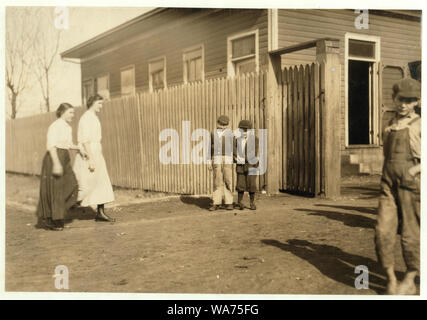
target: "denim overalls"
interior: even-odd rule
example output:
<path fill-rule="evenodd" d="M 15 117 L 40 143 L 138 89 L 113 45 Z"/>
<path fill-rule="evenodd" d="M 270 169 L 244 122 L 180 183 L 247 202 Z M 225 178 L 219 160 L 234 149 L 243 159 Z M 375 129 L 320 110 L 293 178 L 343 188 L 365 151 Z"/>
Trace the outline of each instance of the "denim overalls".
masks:
<path fill-rule="evenodd" d="M 384 144 L 384 153 L 385 157 L 381 182 L 381 193 L 379 203 L 377 223 L 375 236 L 377 255 L 384 268 L 390 267 L 394 265 L 394 246 L 400 217 L 401 229 L 401 240 L 403 256 L 408 270 L 419 270 L 420 234 L 420 214 L 419 179 L 413 177 L 408 173 L 408 169 L 418 163 L 419 160 L 413 157 L 411 153 L 409 135 L 409 127 L 416 121 L 421 121 L 418 117 L 408 123 L 406 127 L 398 130 L 392 128 Z"/>

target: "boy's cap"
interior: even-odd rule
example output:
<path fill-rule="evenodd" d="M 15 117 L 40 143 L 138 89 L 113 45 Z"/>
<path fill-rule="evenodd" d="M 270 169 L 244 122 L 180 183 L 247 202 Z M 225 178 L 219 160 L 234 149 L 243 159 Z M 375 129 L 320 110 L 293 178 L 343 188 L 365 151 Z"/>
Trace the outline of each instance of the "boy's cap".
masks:
<path fill-rule="evenodd" d="M 221 115 L 218 119 L 217 122 L 218 124 L 223 125 L 228 125 L 229 123 L 229 117 L 225 115 Z"/>
<path fill-rule="evenodd" d="M 246 129 L 251 129 L 252 127 L 252 125 L 250 121 L 248 120 L 241 120 L 239 123 L 239 128 Z"/>
<path fill-rule="evenodd" d="M 393 88 L 393 92 L 397 97 L 397 95 L 404 98 L 416 98 L 420 99 L 421 97 L 421 87 L 420 82 L 414 79 L 410 78 L 405 78 L 394 84 Z"/>

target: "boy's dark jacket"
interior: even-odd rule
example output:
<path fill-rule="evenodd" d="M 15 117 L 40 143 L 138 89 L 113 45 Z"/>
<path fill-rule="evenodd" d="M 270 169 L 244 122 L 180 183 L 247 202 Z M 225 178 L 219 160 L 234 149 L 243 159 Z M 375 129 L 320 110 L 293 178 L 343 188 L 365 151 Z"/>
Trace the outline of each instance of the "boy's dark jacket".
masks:
<path fill-rule="evenodd" d="M 245 160 L 245 164 L 241 164 L 237 163 L 237 142 L 239 140 L 236 138 L 234 139 L 233 146 L 233 156 L 234 162 L 238 164 L 236 166 L 236 172 L 239 173 L 247 173 L 250 167 L 251 168 L 257 168 L 259 164 L 259 158 L 254 164 L 253 162 L 255 161 L 250 161 L 253 163 L 249 163 L 247 148 L 248 145 L 252 138 L 253 137 L 248 137 L 248 140 L 245 146 L 244 150 Z M 258 137 L 255 136 L 255 153 L 250 155 L 257 157 L 259 157 L 259 141 Z"/>

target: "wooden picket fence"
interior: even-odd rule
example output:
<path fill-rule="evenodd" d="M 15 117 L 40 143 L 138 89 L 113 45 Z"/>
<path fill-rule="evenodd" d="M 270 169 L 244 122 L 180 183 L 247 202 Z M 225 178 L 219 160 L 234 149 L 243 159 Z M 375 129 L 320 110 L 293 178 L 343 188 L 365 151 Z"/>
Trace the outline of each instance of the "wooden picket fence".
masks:
<path fill-rule="evenodd" d="M 322 164 L 321 131 L 321 101 L 320 97 L 322 89 L 319 64 L 315 63 L 310 65 L 289 67 L 282 70 L 281 79 L 281 93 L 283 124 L 283 135 L 282 166 L 284 166 L 282 172 L 284 175 L 281 180 L 282 189 L 308 195 L 318 195 L 322 190 Z M 337 159 L 339 166 L 340 164 L 339 159 Z"/>
<path fill-rule="evenodd" d="M 181 141 L 184 136 L 183 121 L 190 121 L 190 132 L 201 127 L 211 132 L 215 127 L 216 119 L 222 114 L 229 115 L 232 129 L 237 128 L 239 120 L 246 119 L 251 120 L 256 130 L 265 128 L 264 104 L 267 81 L 266 73 L 261 72 L 231 79 L 219 79 L 207 80 L 202 83 L 189 84 L 172 87 L 153 93 L 144 92 L 131 96 L 113 99 L 105 102 L 104 107 L 99 117 L 102 125 L 102 139 L 103 151 L 112 183 L 116 186 L 182 194 L 208 194 L 212 192 L 212 174 L 204 164 L 162 164 L 159 159 L 159 150 L 166 142 L 159 141 L 159 133 L 164 129 L 171 128 L 178 132 L 180 139 L 180 161 L 190 154 L 199 141 Z M 56 120 L 53 112 L 30 117 L 6 121 L 6 171 L 40 175 L 42 159 L 46 151 L 46 134 L 49 124 Z M 75 142 L 78 119 L 85 110 L 79 106 L 76 110 L 76 117 L 73 124 L 73 131 Z M 258 181 L 260 191 L 265 187 L 265 176 L 259 176 Z M 182 150 L 185 145 L 189 146 L 189 150 Z"/>
<path fill-rule="evenodd" d="M 46 152 L 46 136 L 48 127 L 56 118 L 55 112 L 50 112 L 33 116 L 11 120 L 7 120 L 5 128 L 6 134 L 6 171 L 11 172 L 35 175 L 40 174 L 42 160 Z M 84 110 L 80 107 L 75 108 L 76 114 L 76 118 L 78 119 Z M 72 124 L 73 130 L 74 142 L 76 139 L 77 120 Z"/>

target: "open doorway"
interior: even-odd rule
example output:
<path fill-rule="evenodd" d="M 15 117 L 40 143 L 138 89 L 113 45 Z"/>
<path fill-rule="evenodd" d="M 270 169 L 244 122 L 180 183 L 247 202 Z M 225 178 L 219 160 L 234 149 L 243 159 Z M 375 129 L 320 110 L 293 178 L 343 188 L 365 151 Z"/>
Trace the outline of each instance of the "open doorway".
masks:
<path fill-rule="evenodd" d="M 380 38 L 375 36 L 346 33 L 345 37 L 346 43 L 345 59 L 346 77 L 346 146 L 350 147 L 379 146 L 379 124 L 380 120 L 379 111 L 379 76 L 380 54 Z"/>
<path fill-rule="evenodd" d="M 350 145 L 362 145 L 371 143 L 370 139 L 371 131 L 370 125 L 371 103 L 370 98 L 372 95 L 370 91 L 371 85 L 371 78 L 372 62 L 353 60 L 349 60 L 348 65 L 348 141 Z"/>

